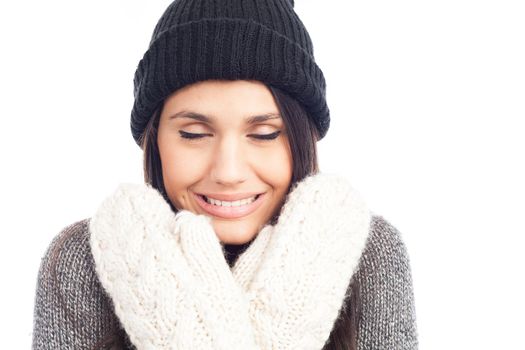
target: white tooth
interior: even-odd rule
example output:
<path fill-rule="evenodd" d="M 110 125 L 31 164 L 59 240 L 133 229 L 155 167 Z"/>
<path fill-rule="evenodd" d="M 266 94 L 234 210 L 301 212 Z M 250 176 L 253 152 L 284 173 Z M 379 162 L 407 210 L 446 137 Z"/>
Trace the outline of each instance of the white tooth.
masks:
<path fill-rule="evenodd" d="M 253 197 L 241 200 L 233 201 L 234 202 L 222 201 L 217 200 L 207 197 L 207 199 L 208 203 L 213 204 L 219 206 L 223 206 L 227 207 L 234 206 L 239 206 L 249 204 L 256 200 L 255 199 L 256 196 Z"/>

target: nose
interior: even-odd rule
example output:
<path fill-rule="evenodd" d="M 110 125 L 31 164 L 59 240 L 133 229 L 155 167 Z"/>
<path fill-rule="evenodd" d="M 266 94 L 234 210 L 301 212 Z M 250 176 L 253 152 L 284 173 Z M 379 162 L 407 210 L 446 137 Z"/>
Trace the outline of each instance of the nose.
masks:
<path fill-rule="evenodd" d="M 248 165 L 245 158 L 244 149 L 240 146 L 240 141 L 233 137 L 222 139 L 218 144 L 217 148 L 213 154 L 212 165 L 210 172 L 211 180 L 218 184 L 231 187 L 242 183 L 246 181 L 248 170 Z"/>

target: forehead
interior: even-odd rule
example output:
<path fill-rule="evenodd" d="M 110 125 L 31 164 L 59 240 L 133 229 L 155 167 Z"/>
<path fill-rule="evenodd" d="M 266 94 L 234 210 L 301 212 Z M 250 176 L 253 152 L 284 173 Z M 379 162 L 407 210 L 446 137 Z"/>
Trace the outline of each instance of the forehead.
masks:
<path fill-rule="evenodd" d="M 199 121 L 210 124 L 215 124 L 220 122 L 221 118 L 206 115 L 192 111 L 188 111 L 184 110 L 168 116 L 168 120 L 181 119 L 186 119 Z M 248 116 L 244 117 L 243 121 L 247 124 L 255 124 L 264 122 L 269 120 L 281 118 L 280 114 L 276 113 L 267 113 L 265 114 Z"/>
<path fill-rule="evenodd" d="M 242 121 L 248 123 L 255 123 L 280 118 L 279 110 L 275 100 L 269 88 L 261 82 L 240 80 L 230 81 L 219 81 L 213 80 L 192 84 L 176 91 L 165 100 L 163 111 L 163 117 L 172 120 L 187 120 L 191 119 L 208 123 L 219 123 L 230 120 Z"/>

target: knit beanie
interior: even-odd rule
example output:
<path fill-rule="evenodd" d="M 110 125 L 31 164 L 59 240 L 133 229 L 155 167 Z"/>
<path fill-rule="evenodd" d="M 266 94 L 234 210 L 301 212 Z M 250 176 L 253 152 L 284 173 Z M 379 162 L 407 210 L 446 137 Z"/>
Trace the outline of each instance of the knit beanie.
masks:
<path fill-rule="evenodd" d="M 175 0 L 168 6 L 155 27 L 148 49 L 139 63 L 134 76 L 134 103 L 131 115 L 131 130 L 136 143 L 141 146 L 143 133 L 156 108 L 174 91 L 189 84 L 210 79 L 241 80 L 256 80 L 280 89 L 301 103 L 318 129 L 319 140 L 325 136 L 330 123 L 329 110 L 326 101 L 326 86 L 323 73 L 315 62 L 312 41 L 304 25 L 295 12 L 293 0 Z"/>

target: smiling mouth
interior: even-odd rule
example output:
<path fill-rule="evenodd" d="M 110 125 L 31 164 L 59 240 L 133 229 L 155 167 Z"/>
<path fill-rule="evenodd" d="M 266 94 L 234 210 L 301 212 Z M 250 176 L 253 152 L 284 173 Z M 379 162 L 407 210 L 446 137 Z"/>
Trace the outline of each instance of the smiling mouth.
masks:
<path fill-rule="evenodd" d="M 228 202 L 229 201 L 217 201 L 200 194 L 194 193 L 194 196 L 200 208 L 210 215 L 227 219 L 234 219 L 246 216 L 254 212 L 262 205 L 266 193 L 261 193 L 251 197 L 240 200 Z"/>
<path fill-rule="evenodd" d="M 239 200 L 231 201 L 218 200 L 208 197 L 204 195 L 199 195 L 203 200 L 209 204 L 217 206 L 226 207 L 231 207 L 242 206 L 250 204 L 254 202 L 259 198 L 261 194 L 257 194 L 257 195 L 243 199 Z"/>

